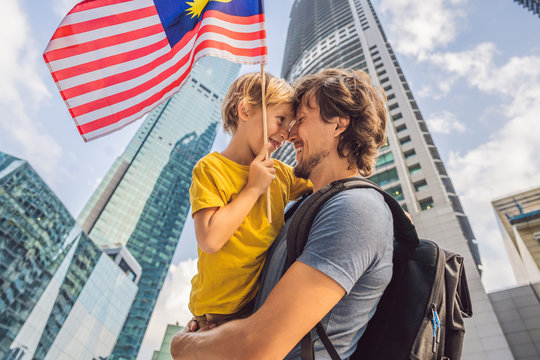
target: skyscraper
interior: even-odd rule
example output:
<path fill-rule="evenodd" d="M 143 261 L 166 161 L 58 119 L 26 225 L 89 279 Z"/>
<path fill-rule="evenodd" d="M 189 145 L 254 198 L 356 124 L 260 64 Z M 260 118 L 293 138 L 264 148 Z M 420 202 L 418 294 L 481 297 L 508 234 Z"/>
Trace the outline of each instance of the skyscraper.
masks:
<path fill-rule="evenodd" d="M 112 359 L 135 359 L 142 341 L 155 304 L 169 267 L 190 207 L 188 191 L 191 181 L 192 169 L 196 162 L 211 149 L 220 116 L 221 101 L 230 85 L 237 75 L 240 66 L 222 59 L 206 57 L 194 65 L 190 78 L 179 93 L 155 109 L 146 119 L 124 152 L 115 162 L 79 216 L 78 221 L 94 241 L 108 246 L 125 245 L 142 266 L 142 274 L 137 295 L 131 310 L 113 351 Z"/>
<path fill-rule="evenodd" d="M 535 14 L 540 17 L 540 1 L 538 0 L 513 0 L 517 3 L 520 4 L 524 7 L 526 8 L 534 14 Z"/>
<path fill-rule="evenodd" d="M 466 216 L 406 80 L 374 10 L 370 0 L 296 0 L 292 7 L 282 70 L 282 76 L 291 82 L 302 75 L 315 73 L 324 68 L 333 67 L 361 69 L 367 72 L 374 83 L 384 88 L 388 101 L 387 145 L 380 149 L 375 172 L 370 178 L 393 196 L 412 216 L 420 237 L 434 240 L 444 248 L 464 255 L 475 316 L 466 322 L 466 332 L 463 359 L 512 359 L 512 355 L 494 312 L 480 281 L 482 266 L 475 238 Z M 288 146 L 276 151 L 275 157 L 289 162 L 294 159 L 292 146 Z"/>
<path fill-rule="evenodd" d="M 180 332 L 183 328 L 183 326 L 179 326 L 177 322 L 175 325 L 168 324 L 163 339 L 161 346 L 159 350 L 154 351 L 152 358 L 152 360 L 172 360 L 172 357 L 170 353 L 170 348 L 172 339 L 176 333 Z"/>
<path fill-rule="evenodd" d="M 110 253 L 105 253 L 84 234 L 63 205 L 28 163 L 0 152 L 0 358 L 6 360 L 95 358 L 108 356 L 121 329 L 136 293 L 140 267 L 125 248 L 117 249 L 113 261 Z"/>

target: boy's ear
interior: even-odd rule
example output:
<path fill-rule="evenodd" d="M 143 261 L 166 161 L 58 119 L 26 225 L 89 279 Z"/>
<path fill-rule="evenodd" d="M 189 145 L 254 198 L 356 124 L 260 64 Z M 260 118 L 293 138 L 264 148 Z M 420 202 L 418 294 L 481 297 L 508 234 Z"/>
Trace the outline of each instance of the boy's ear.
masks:
<path fill-rule="evenodd" d="M 335 133 L 336 136 L 340 136 L 348 127 L 350 123 L 350 118 L 348 117 L 344 118 L 342 117 L 338 117 L 337 120 L 336 124 Z"/>
<path fill-rule="evenodd" d="M 245 100 L 246 99 L 241 99 L 237 104 L 237 112 L 239 120 L 247 121 L 248 117 L 248 105 Z"/>

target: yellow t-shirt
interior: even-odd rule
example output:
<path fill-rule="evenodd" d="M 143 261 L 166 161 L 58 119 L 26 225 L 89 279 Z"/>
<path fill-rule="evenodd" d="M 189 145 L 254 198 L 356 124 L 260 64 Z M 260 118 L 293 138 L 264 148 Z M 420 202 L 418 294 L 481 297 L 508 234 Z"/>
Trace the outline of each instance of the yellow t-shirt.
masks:
<path fill-rule="evenodd" d="M 261 196 L 235 233 L 220 250 L 213 254 L 205 253 L 198 247 L 198 272 L 192 280 L 192 287 L 189 306 L 190 311 L 198 317 L 208 313 L 217 314 L 232 314 L 240 310 L 255 297 L 259 287 L 259 277 L 265 258 L 266 252 L 284 226 L 284 210 L 289 200 L 295 200 L 311 188 L 311 182 L 294 177 L 291 167 L 275 159 L 274 164 L 276 179 L 270 184 L 272 223 L 269 223 L 266 213 L 266 196 Z M 233 200 L 247 184 L 249 166 L 241 165 L 214 151 L 201 159 L 194 167 L 190 196 L 193 213 L 205 208 L 225 206 Z"/>

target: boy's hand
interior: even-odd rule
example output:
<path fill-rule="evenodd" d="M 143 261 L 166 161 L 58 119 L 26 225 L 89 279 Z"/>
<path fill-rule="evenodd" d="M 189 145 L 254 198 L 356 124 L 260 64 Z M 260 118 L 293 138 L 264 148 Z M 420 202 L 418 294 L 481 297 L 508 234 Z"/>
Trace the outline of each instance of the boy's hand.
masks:
<path fill-rule="evenodd" d="M 275 172 L 273 160 L 270 158 L 265 160 L 265 156 L 272 149 L 272 144 L 268 143 L 261 149 L 260 152 L 250 165 L 248 180 L 246 187 L 255 190 L 261 196 L 268 188 L 275 177 Z"/>

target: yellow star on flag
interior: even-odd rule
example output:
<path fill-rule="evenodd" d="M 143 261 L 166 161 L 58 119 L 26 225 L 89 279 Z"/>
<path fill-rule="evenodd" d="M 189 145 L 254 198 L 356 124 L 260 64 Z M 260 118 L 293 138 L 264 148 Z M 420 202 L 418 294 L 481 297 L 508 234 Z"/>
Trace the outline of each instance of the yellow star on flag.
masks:
<path fill-rule="evenodd" d="M 225 3 L 232 1 L 233 0 L 194 0 L 190 2 L 186 2 L 186 3 L 191 6 L 186 10 L 191 17 L 192 18 L 196 17 L 195 16 L 199 17 L 209 1 L 217 1 Z"/>

